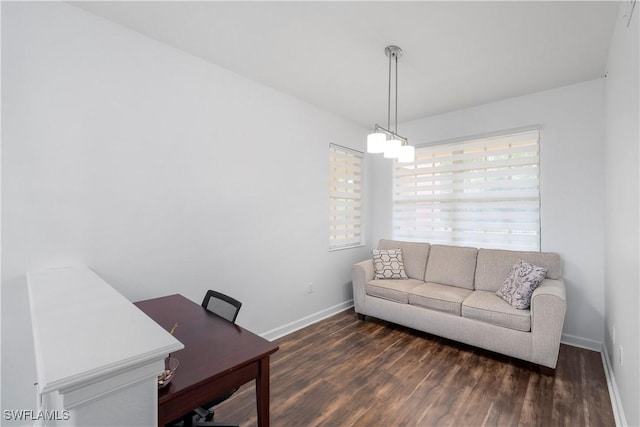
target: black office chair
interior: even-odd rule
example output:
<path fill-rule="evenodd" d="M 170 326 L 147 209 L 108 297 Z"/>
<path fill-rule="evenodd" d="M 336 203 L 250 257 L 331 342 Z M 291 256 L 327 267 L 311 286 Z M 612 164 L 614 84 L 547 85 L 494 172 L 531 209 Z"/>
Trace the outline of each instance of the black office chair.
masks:
<path fill-rule="evenodd" d="M 208 290 L 203 300 L 202 305 L 205 309 L 225 319 L 234 324 L 242 304 L 241 302 L 227 295 L 212 290 Z M 213 407 L 223 402 L 231 397 L 238 389 L 234 389 L 196 409 L 190 414 L 183 418 L 183 427 L 209 427 L 213 426 L 224 427 L 237 427 L 237 425 L 224 424 L 218 423 L 213 421 L 214 415 Z"/>
<path fill-rule="evenodd" d="M 234 324 L 242 304 L 241 302 L 229 296 L 212 290 L 208 290 L 202 302 L 202 306 L 209 311 L 216 314 L 233 323 Z"/>

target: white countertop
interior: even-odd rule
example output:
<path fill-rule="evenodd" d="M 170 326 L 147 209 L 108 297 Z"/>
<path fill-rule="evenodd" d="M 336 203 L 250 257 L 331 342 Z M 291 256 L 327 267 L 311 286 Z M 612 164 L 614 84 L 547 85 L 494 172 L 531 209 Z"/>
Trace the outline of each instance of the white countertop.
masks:
<path fill-rule="evenodd" d="M 172 352 L 182 349 L 183 345 L 88 268 L 82 266 L 51 269 L 27 274 L 38 378 L 38 388 L 42 394 L 57 389 L 71 389 L 81 384 L 121 373 L 150 361 L 160 359 Z"/>

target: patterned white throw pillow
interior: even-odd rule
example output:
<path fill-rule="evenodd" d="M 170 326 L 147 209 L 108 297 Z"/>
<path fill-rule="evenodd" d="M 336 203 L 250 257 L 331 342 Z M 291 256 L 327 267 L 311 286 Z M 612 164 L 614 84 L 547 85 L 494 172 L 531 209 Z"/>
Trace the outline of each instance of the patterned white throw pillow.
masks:
<path fill-rule="evenodd" d="M 549 269 L 540 267 L 522 260 L 519 260 L 511 269 L 509 274 L 499 290 L 495 293 L 500 297 L 517 309 L 529 309 L 531 302 L 531 298 L 534 291 L 545 278 Z"/>
<path fill-rule="evenodd" d="M 402 254 L 402 249 L 383 250 L 373 249 L 373 257 L 375 273 L 375 279 L 407 279 L 408 277 L 404 269 Z"/>

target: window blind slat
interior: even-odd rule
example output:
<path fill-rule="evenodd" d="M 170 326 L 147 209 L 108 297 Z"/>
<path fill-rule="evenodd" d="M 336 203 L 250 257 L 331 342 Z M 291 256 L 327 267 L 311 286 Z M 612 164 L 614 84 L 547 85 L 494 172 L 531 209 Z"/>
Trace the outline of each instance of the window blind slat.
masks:
<path fill-rule="evenodd" d="M 513 159 L 522 159 L 527 160 L 537 157 L 537 151 L 531 149 L 531 147 L 518 147 L 516 148 L 508 148 L 492 151 L 462 152 L 447 153 L 446 155 L 421 157 L 420 162 L 423 167 L 450 166 L 463 164 L 470 165 L 486 163 L 490 165 L 504 160 Z"/>
<path fill-rule="evenodd" d="M 414 221 L 419 222 L 426 220 L 443 220 L 451 218 L 451 213 L 447 212 L 433 212 L 422 214 L 417 214 L 412 211 L 408 211 L 404 212 L 400 210 L 396 210 L 395 215 L 398 222 Z M 498 215 L 488 211 L 482 218 L 486 218 L 486 220 L 490 220 L 494 218 L 506 221 L 520 221 L 524 222 L 531 219 L 532 214 L 537 216 L 537 212 L 502 212 Z M 456 218 L 461 220 L 472 219 L 476 219 L 482 213 L 470 212 L 460 212 L 455 214 Z"/>
<path fill-rule="evenodd" d="M 538 209 L 539 205 L 537 200 L 512 200 L 508 202 L 483 201 L 482 203 L 470 203 L 466 204 L 462 202 L 456 201 L 413 203 L 415 202 L 399 203 L 394 204 L 394 211 L 429 212 L 438 212 L 450 215 L 454 212 L 462 212 L 466 211 L 473 212 L 489 212 L 494 211 L 500 214 L 505 212 L 528 211 L 532 209 Z"/>
<path fill-rule="evenodd" d="M 474 170 L 466 172 L 457 172 L 455 176 L 457 180 L 470 180 L 483 179 L 487 180 L 494 179 L 503 179 L 515 177 L 519 177 L 538 176 L 538 172 L 537 164 L 523 165 L 520 167 L 510 167 L 478 170 Z M 420 173 L 402 175 L 397 177 L 396 184 L 409 186 L 421 183 L 428 183 L 440 180 L 441 181 L 453 178 L 453 173 L 445 174 L 433 174 L 425 173 L 422 169 Z"/>
<path fill-rule="evenodd" d="M 472 150 L 481 147 L 498 147 L 510 144 L 514 146 L 525 145 L 534 145 L 538 146 L 539 134 L 539 130 L 533 130 L 531 131 L 521 132 L 505 135 L 499 135 L 491 137 L 471 139 L 455 142 L 431 146 L 426 148 L 430 148 L 439 147 L 436 152 L 443 153 L 465 149 Z M 423 151 L 421 155 L 428 155 L 433 153 L 430 151 Z"/>
<path fill-rule="evenodd" d="M 357 210 L 359 211 L 361 207 L 361 203 L 359 199 L 353 199 L 333 198 L 330 208 L 330 211 L 351 210 Z"/>
<path fill-rule="evenodd" d="M 536 199 L 539 193 L 538 189 L 530 189 L 532 190 L 512 191 L 473 192 L 464 193 L 455 192 L 429 195 L 429 194 L 410 197 L 412 196 L 397 197 L 398 202 L 411 201 L 464 201 L 479 200 L 508 201 L 517 196 L 518 199 Z"/>
<path fill-rule="evenodd" d="M 359 193 L 361 185 L 359 181 L 358 182 L 340 181 L 334 181 L 330 184 L 330 188 L 333 190 L 347 190 L 350 192 L 355 192 Z"/>
<path fill-rule="evenodd" d="M 481 166 L 479 163 L 459 163 L 435 166 L 428 167 L 428 173 L 455 173 L 463 171 L 473 171 L 485 169 L 494 169 L 506 167 L 521 166 L 534 164 L 536 163 L 532 163 L 531 158 L 524 157 L 522 158 L 502 159 L 489 162 L 483 162 Z M 408 175 L 415 175 L 419 171 L 427 171 L 427 168 L 423 167 L 415 169 L 405 168 L 396 174 L 399 176 Z"/>

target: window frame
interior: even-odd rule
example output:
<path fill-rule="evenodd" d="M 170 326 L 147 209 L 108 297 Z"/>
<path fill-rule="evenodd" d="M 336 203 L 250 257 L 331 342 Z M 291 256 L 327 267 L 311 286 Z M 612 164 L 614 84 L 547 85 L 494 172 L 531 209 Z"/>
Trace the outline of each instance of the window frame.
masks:
<path fill-rule="evenodd" d="M 365 157 L 363 152 L 336 144 L 329 143 L 329 210 L 328 215 L 329 251 L 335 251 L 361 247 L 365 245 L 364 200 L 364 169 Z M 350 173 L 354 177 L 353 182 L 349 182 Z M 338 231 L 345 231 L 345 233 L 338 233 Z M 344 225 L 345 229 L 339 228 Z M 345 214 L 336 214 L 341 212 Z"/>

